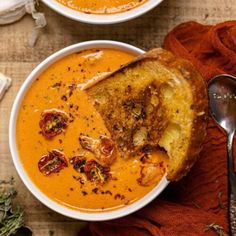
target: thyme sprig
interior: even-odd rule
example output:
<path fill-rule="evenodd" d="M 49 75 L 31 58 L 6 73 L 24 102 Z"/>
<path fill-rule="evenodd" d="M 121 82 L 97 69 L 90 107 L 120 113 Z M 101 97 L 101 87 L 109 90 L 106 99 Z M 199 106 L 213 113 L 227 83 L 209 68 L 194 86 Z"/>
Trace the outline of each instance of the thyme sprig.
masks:
<path fill-rule="evenodd" d="M 12 203 L 13 199 L 15 198 L 17 194 L 15 190 L 11 187 L 9 188 L 1 188 L 0 191 L 0 236 L 9 236 L 16 233 L 23 225 L 24 223 L 23 214 L 22 210 L 19 209 L 13 210 Z M 8 181 L 0 181 L 0 186 L 8 184 L 11 185 L 14 183 L 14 179 L 12 178 Z"/>
<path fill-rule="evenodd" d="M 205 231 L 214 230 L 218 235 L 219 236 L 228 236 L 228 234 L 226 234 L 223 227 L 217 224 L 213 223 L 211 224 L 206 225 Z"/>
<path fill-rule="evenodd" d="M 13 175 L 12 178 L 11 176 L 9 180 L 0 180 L 0 186 L 3 185 L 11 185 L 12 186 L 13 185 L 15 181 Z"/>

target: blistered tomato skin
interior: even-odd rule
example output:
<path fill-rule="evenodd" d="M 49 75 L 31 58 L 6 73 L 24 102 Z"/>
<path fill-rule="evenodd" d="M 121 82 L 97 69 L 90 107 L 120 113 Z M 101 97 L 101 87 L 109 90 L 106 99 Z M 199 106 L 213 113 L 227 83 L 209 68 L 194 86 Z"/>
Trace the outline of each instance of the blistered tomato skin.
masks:
<path fill-rule="evenodd" d="M 61 133 L 67 128 L 68 124 L 69 117 L 68 116 L 65 112 L 58 109 L 49 109 L 42 112 L 41 117 L 39 124 L 39 125 L 41 129 L 41 134 L 45 137 L 49 139 Z"/>
<path fill-rule="evenodd" d="M 94 139 L 90 137 L 82 135 L 79 138 L 79 140 L 81 147 L 93 153 L 97 161 L 102 165 L 107 167 L 112 165 L 116 159 L 115 146 L 114 142 L 111 139 L 111 138 L 104 136 L 106 135 L 101 135 L 99 139 Z"/>
<path fill-rule="evenodd" d="M 100 136 L 101 145 L 100 148 L 100 152 L 106 156 L 109 157 L 111 157 L 114 151 L 115 147 L 114 143 L 113 142 L 110 138 L 107 137 L 102 135 L 103 136 Z"/>
<path fill-rule="evenodd" d="M 89 181 L 94 182 L 98 184 L 103 184 L 108 181 L 108 180 L 111 176 L 110 172 L 110 168 L 108 167 L 104 167 L 102 166 L 94 160 L 89 160 L 91 161 L 87 161 L 84 167 L 84 172 L 86 176 Z"/>
<path fill-rule="evenodd" d="M 38 167 L 40 172 L 46 176 L 48 176 L 52 174 L 53 173 L 57 173 L 61 171 L 64 168 L 68 166 L 68 163 L 66 159 L 64 154 L 58 150 L 56 149 L 54 149 L 47 154 L 42 156 L 38 163 Z"/>

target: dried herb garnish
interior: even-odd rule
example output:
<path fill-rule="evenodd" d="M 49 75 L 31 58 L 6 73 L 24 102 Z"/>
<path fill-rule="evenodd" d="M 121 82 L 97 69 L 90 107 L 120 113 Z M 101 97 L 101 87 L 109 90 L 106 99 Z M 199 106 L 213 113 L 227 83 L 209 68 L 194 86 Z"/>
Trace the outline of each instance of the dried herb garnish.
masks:
<path fill-rule="evenodd" d="M 228 234 L 226 234 L 223 227 L 217 224 L 213 223 L 212 224 L 206 225 L 205 231 L 213 230 L 214 231 L 219 235 L 217 236 L 228 236 Z"/>
<path fill-rule="evenodd" d="M 47 154 L 48 155 L 43 155 L 39 161 L 38 163 L 38 167 L 41 173 L 42 173 L 46 176 L 47 176 L 53 173 L 57 173 L 64 168 L 68 166 L 67 160 L 65 158 L 64 154 L 58 150 L 56 149 L 54 149 Z"/>

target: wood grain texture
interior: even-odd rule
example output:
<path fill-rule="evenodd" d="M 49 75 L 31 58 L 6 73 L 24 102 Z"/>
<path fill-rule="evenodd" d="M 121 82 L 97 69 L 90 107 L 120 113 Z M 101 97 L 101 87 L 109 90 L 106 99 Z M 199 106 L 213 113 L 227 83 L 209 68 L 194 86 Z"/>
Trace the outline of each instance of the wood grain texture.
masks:
<path fill-rule="evenodd" d="M 0 179 L 6 179 L 14 175 L 16 182 L 16 188 L 19 193 L 16 201 L 20 203 L 26 212 L 27 223 L 33 230 L 35 236 L 44 236 L 51 235 L 50 231 L 54 231 L 54 235 L 61 236 L 73 236 L 78 234 L 79 222 L 62 216 L 53 212 L 36 200 L 28 190 L 24 186 L 17 174 L 12 162 L 8 145 L 8 122 L 12 103 L 20 86 L 27 76 L 36 65 L 48 56 L 60 49 L 66 46 L 83 41 L 95 39 L 105 39 L 118 40 L 124 42 L 129 43 L 144 49 L 161 46 L 166 33 L 176 25 L 184 21 L 195 20 L 207 24 L 217 23 L 222 21 L 236 19 L 236 7 L 235 0 L 210 0 L 206 1 L 190 0 L 164 0 L 163 3 L 150 12 L 139 18 L 126 23 L 107 26 L 93 26 L 72 21 L 54 12 L 45 6 L 41 4 L 40 10 L 46 13 L 48 24 L 41 34 L 37 44 L 34 48 L 27 47 L 29 42 L 33 28 L 33 22 L 29 16 L 25 16 L 22 20 L 14 24 L 0 27 L 0 72 L 4 73 L 13 79 L 13 84 L 9 91 L 4 98 L 0 105 Z"/>

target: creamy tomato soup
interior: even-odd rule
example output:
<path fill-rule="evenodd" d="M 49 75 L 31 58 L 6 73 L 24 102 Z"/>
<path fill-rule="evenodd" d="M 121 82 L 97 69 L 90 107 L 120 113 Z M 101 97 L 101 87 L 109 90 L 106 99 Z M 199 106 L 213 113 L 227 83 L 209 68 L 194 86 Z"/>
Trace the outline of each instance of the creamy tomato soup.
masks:
<path fill-rule="evenodd" d="M 112 14 L 127 11 L 139 6 L 148 0 L 56 0 L 59 2 L 68 7 L 85 13 L 92 14 Z"/>
<path fill-rule="evenodd" d="M 70 55 L 56 62 L 40 75 L 34 82 L 24 98 L 18 116 L 16 133 L 18 150 L 21 161 L 26 171 L 36 186 L 51 199 L 65 206 L 87 212 L 106 211 L 125 206 L 141 198 L 151 190 L 165 174 L 166 156 L 162 151 L 153 151 L 152 156 L 155 160 L 155 173 L 144 164 L 144 155 L 130 158 L 116 158 L 112 164 L 108 163 L 114 149 L 114 144 L 106 127 L 101 117 L 89 101 L 85 92 L 80 90 L 77 85 L 85 82 L 89 79 L 104 72 L 113 71 L 134 58 L 131 54 L 121 51 L 110 49 L 96 49 Z M 95 147 L 90 144 L 90 139 L 93 139 Z M 98 159 L 106 157 L 105 162 Z"/>

